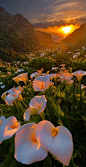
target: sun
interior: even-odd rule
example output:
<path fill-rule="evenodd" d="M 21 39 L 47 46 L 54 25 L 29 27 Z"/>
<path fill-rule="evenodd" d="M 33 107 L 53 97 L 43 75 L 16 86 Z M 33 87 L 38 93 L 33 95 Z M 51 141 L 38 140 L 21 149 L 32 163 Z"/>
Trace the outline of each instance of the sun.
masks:
<path fill-rule="evenodd" d="M 71 32 L 71 27 L 69 26 L 65 26 L 67 27 L 63 27 L 62 30 L 66 35 L 68 33 Z"/>

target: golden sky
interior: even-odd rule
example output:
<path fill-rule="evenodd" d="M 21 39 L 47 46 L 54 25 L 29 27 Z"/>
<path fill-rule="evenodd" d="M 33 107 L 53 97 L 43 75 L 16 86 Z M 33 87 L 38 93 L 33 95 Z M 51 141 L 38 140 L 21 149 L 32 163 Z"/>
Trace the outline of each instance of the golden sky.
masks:
<path fill-rule="evenodd" d="M 56 42 L 59 42 L 64 38 L 75 30 L 81 26 L 77 24 L 76 25 L 70 24 L 71 25 L 59 26 L 61 27 L 56 26 L 52 27 L 43 28 L 39 27 L 34 29 L 37 31 L 41 31 L 49 33 L 52 35 L 52 39 Z"/>

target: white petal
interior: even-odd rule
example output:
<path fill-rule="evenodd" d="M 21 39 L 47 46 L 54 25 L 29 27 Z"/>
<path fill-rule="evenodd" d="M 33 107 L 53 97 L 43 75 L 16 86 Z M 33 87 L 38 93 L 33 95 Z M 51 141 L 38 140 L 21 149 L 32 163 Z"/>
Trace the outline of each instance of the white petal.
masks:
<path fill-rule="evenodd" d="M 32 80 L 34 76 L 35 77 L 39 75 L 39 73 L 37 72 L 35 72 L 31 74 L 30 77 Z"/>
<path fill-rule="evenodd" d="M 21 125 L 20 124 L 19 122 L 18 124 L 16 117 L 12 116 L 10 117 L 6 119 L 5 119 L 1 127 L 0 128 L 0 142 L 2 142 L 2 141 L 10 138 L 17 132 Z"/>
<path fill-rule="evenodd" d="M 50 76 L 48 75 L 46 76 L 42 76 L 35 78 L 33 83 L 33 87 L 35 91 L 44 91 L 49 87 L 50 81 Z"/>
<path fill-rule="evenodd" d="M 0 128 L 2 124 L 5 120 L 5 117 L 2 115 L 0 118 Z"/>
<path fill-rule="evenodd" d="M 17 133 L 16 132 L 15 139 L 15 156 L 16 160 L 24 164 L 28 164 L 28 165 L 38 161 L 40 161 L 46 158 L 47 154 L 47 151 L 36 141 L 34 141 L 32 137 L 33 137 L 34 134 L 35 136 L 36 127 L 37 125 L 33 123 L 29 124 L 27 124 L 21 127 Z"/>
<path fill-rule="evenodd" d="M 56 160 L 58 160 L 65 165 L 69 165 L 71 157 L 72 157 L 73 149 L 73 145 L 72 136 L 68 129 L 66 129 L 66 128 L 62 126 L 58 126 L 57 128 L 59 132 L 58 133 L 56 136 L 52 136 L 52 130 L 54 127 L 52 123 L 48 121 L 40 121 L 42 122 L 38 123 L 36 133 L 36 138 L 38 142 L 40 142 L 41 145 L 53 155 L 58 159 Z"/>
<path fill-rule="evenodd" d="M 38 109 L 38 113 L 39 113 L 43 112 L 46 106 L 47 99 L 46 101 L 45 95 L 41 95 L 43 96 L 36 96 L 32 99 L 31 100 L 29 104 L 29 106 L 36 109 L 37 111 Z"/>
<path fill-rule="evenodd" d="M 37 114 L 38 111 L 31 107 L 30 107 L 25 111 L 24 115 L 24 119 L 25 121 L 29 121 L 31 115 L 33 114 Z"/>
<path fill-rule="evenodd" d="M 8 92 L 9 94 L 15 92 L 13 91 L 17 88 L 14 87 L 8 90 Z"/>
<path fill-rule="evenodd" d="M 6 118 L 2 115 L 0 118 L 1 121 L 4 121 L 5 119 Z"/>
<path fill-rule="evenodd" d="M 19 86 L 20 87 L 15 88 L 15 90 L 6 96 L 5 100 L 6 104 L 13 106 L 13 101 L 19 97 L 23 89 L 23 88 Z"/>

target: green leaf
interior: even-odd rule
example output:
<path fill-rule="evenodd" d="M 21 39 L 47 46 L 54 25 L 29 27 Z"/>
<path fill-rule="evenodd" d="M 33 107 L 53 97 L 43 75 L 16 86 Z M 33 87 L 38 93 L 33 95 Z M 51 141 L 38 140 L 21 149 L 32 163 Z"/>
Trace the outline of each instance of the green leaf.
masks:
<path fill-rule="evenodd" d="M 58 121 L 57 121 L 60 126 L 63 126 L 63 124 L 61 120 L 62 119 L 58 119 Z"/>
<path fill-rule="evenodd" d="M 74 161 L 72 160 L 74 159 L 72 159 L 69 165 L 69 167 L 80 167 L 76 165 L 75 165 Z"/>
<path fill-rule="evenodd" d="M 86 116 L 81 115 L 82 118 L 85 122 L 86 120 Z"/>
<path fill-rule="evenodd" d="M 4 162 L 1 166 L 2 167 L 9 167 L 13 159 L 13 156 L 11 154 Z"/>
<path fill-rule="evenodd" d="M 46 117 L 48 117 L 49 121 L 50 121 L 55 125 L 57 125 L 57 118 L 54 113 L 54 109 L 51 101 L 49 99 L 47 100 L 46 113 Z"/>
<path fill-rule="evenodd" d="M 17 167 L 17 164 L 15 159 L 14 159 L 9 167 Z"/>
<path fill-rule="evenodd" d="M 23 106 L 20 101 L 17 101 L 17 99 L 14 103 L 15 106 L 19 116 L 20 116 L 20 119 L 23 119 L 24 110 L 25 110 Z"/>
<path fill-rule="evenodd" d="M 38 122 L 42 121 L 42 119 L 40 115 L 36 114 L 32 115 L 29 121 L 29 123 L 40 123 Z"/>
<path fill-rule="evenodd" d="M 48 155 L 44 161 L 44 163 L 43 167 L 52 167 L 52 162 L 49 156 Z"/>
<path fill-rule="evenodd" d="M 77 155 L 77 151 L 75 150 L 72 157 L 75 158 Z"/>

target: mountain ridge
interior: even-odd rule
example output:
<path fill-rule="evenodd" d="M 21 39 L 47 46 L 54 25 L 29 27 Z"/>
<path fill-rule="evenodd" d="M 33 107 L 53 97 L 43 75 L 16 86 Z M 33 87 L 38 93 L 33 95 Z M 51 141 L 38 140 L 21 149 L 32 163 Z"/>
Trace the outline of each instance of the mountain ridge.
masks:
<path fill-rule="evenodd" d="M 53 42 L 51 34 L 41 31 L 35 31 L 36 36 L 40 45 L 43 47 L 53 47 L 54 46 L 54 42 Z"/>
<path fill-rule="evenodd" d="M 18 52 L 28 52 L 32 49 L 34 49 L 38 47 L 39 45 L 38 41 L 36 37 L 34 28 L 32 24 L 25 18 L 21 15 L 20 14 L 12 15 L 5 11 L 4 8 L 0 7 L 0 38 L 1 36 L 0 41 L 0 47 L 6 49 L 13 49 Z"/>
<path fill-rule="evenodd" d="M 84 45 L 86 45 L 86 23 L 85 23 L 81 25 L 80 28 L 77 29 L 66 37 L 66 38 L 61 41 L 60 45 L 63 44 L 69 44 L 70 43 L 78 47 L 80 47 Z"/>

